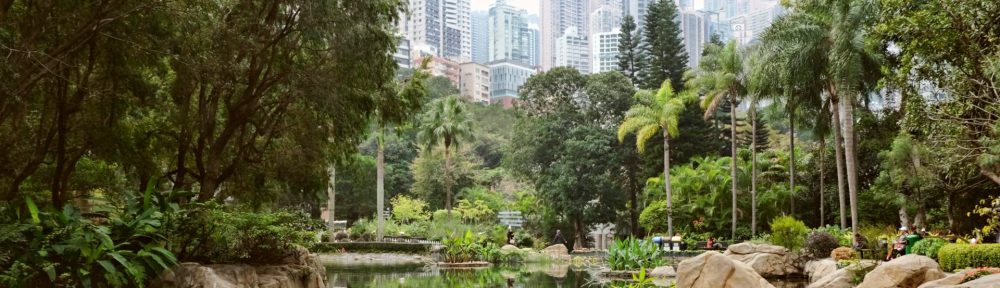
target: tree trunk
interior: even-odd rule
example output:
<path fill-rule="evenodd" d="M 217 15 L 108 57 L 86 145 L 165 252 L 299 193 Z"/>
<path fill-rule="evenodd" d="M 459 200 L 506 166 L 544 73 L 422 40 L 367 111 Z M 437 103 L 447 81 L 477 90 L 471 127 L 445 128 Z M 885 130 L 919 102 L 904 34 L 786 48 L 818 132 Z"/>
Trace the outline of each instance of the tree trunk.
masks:
<path fill-rule="evenodd" d="M 452 204 L 452 187 L 453 181 L 452 177 L 451 168 L 450 145 L 446 144 L 444 153 L 445 159 L 445 178 L 446 202 L 446 209 L 449 216 L 451 216 Z"/>
<path fill-rule="evenodd" d="M 947 213 L 947 218 L 949 226 L 949 232 L 953 233 L 957 231 L 957 227 L 955 219 L 955 211 L 956 191 L 949 189 L 945 191 L 948 193 Z"/>
<path fill-rule="evenodd" d="M 824 162 L 826 147 L 826 142 L 825 138 L 820 138 L 819 148 L 820 152 L 819 157 L 819 167 L 820 171 L 819 182 L 820 213 L 820 226 L 825 226 L 825 196 L 824 192 L 825 188 L 825 169 Z"/>
<path fill-rule="evenodd" d="M 377 158 L 377 203 L 376 207 L 377 223 L 376 240 L 381 241 L 384 235 L 384 174 L 385 168 L 384 157 L 383 132 L 381 128 L 378 133 Z"/>
<path fill-rule="evenodd" d="M 335 196 L 336 172 L 336 168 L 335 164 L 331 164 L 329 172 L 329 180 L 327 192 L 328 196 L 327 206 L 328 214 L 328 230 L 329 236 L 328 241 L 333 242 L 335 231 L 334 227 L 335 215 L 335 206 L 336 200 Z"/>
<path fill-rule="evenodd" d="M 750 111 L 752 127 L 751 128 L 752 132 L 751 153 L 751 216 L 751 236 L 756 236 L 757 220 L 757 199 L 756 187 L 757 179 L 756 158 L 757 154 L 756 150 L 757 146 L 756 139 L 756 102 L 751 107 L 751 111 Z"/>
<path fill-rule="evenodd" d="M 898 212 L 900 219 L 901 227 L 909 227 L 909 218 L 908 214 L 906 210 L 905 204 L 900 206 L 900 208 Z"/>
<path fill-rule="evenodd" d="M 581 217 L 574 217 L 574 238 L 575 238 L 574 242 L 573 249 L 576 250 L 584 248 L 584 237 L 585 233 Z"/>
<path fill-rule="evenodd" d="M 736 171 L 738 158 L 737 159 L 736 130 L 736 102 L 734 96 L 731 96 L 730 104 L 731 136 L 731 190 L 732 194 L 731 221 L 731 239 L 735 240 L 736 239 L 735 235 L 737 223 L 737 175 Z"/>
<path fill-rule="evenodd" d="M 639 237 L 641 233 L 638 218 L 639 220 L 638 199 L 638 193 L 639 189 L 635 179 L 634 175 L 630 175 L 627 183 L 629 190 L 630 203 L 631 203 L 629 208 L 631 231 L 632 236 Z"/>
<path fill-rule="evenodd" d="M 789 171 L 790 215 L 794 217 L 795 211 L 795 136 L 795 106 L 789 106 L 790 142 L 789 161 L 788 165 Z"/>
<path fill-rule="evenodd" d="M 668 232 L 668 237 L 673 235 L 672 202 L 672 196 L 670 176 L 669 141 L 669 135 L 668 131 L 664 127 L 663 132 L 663 139 L 664 167 L 663 165 L 664 173 L 664 183 L 666 195 L 667 218 Z"/>
<path fill-rule="evenodd" d="M 851 213 L 852 234 L 857 234 L 858 225 L 857 180 L 857 161 L 855 145 L 853 114 L 853 104 L 849 98 L 841 102 L 841 117 L 843 120 L 843 127 L 845 158 L 845 163 L 847 175 L 847 179 Z"/>
<path fill-rule="evenodd" d="M 842 137 L 839 113 L 839 105 L 836 98 L 831 98 L 832 122 L 834 129 L 834 138 L 835 158 L 837 169 L 837 178 L 840 222 L 841 228 L 846 230 L 847 226 L 846 195 L 845 178 L 844 155 L 842 149 L 843 141 Z"/>

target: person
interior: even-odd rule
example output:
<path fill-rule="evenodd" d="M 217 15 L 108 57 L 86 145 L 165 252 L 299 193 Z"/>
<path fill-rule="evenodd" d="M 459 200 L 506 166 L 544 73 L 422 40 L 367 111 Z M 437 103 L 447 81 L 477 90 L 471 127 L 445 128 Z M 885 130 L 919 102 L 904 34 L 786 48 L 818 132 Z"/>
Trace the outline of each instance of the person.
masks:
<path fill-rule="evenodd" d="M 906 237 L 905 230 L 901 230 L 901 232 L 899 236 L 893 245 L 893 249 L 890 250 L 890 254 L 886 256 L 886 261 L 889 261 L 893 259 L 906 254 L 905 250 L 907 243 Z"/>
<path fill-rule="evenodd" d="M 561 244 L 565 245 L 565 241 L 566 242 L 561 232 L 562 231 L 558 229 L 557 228 L 556 233 L 553 239 L 554 244 Z"/>
<path fill-rule="evenodd" d="M 507 234 L 507 244 L 514 245 L 514 233 L 512 229 L 512 226 L 508 226 Z"/>
<path fill-rule="evenodd" d="M 715 239 L 714 237 L 710 237 L 706 243 L 706 247 L 704 248 L 710 248 L 708 249 L 715 248 L 716 242 L 715 244 Z"/>
<path fill-rule="evenodd" d="M 854 250 L 860 250 L 864 249 L 866 244 L 867 240 L 865 237 L 858 233 L 854 234 L 853 245 Z"/>
<path fill-rule="evenodd" d="M 683 246 L 682 238 L 681 234 L 676 232 L 674 236 L 670 238 L 670 250 L 678 251 L 683 249 L 682 244 Z"/>

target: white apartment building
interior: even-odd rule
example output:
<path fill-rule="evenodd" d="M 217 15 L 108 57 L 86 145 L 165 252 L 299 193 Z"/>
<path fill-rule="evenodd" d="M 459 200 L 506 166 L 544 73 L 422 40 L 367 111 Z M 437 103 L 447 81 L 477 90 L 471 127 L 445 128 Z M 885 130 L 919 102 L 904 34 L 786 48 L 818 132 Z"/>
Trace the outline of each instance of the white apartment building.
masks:
<path fill-rule="evenodd" d="M 440 57 L 465 61 L 470 60 L 472 55 L 471 10 L 470 0 L 410 0 L 409 4 L 410 14 L 406 18 L 407 23 L 402 30 L 408 30 L 408 34 L 413 46 L 418 47 L 424 45 L 434 47 Z"/>
<path fill-rule="evenodd" d="M 591 72 L 596 74 L 611 71 L 618 71 L 619 68 L 618 63 L 620 33 L 616 32 L 600 33 L 592 34 L 590 38 L 591 46 Z"/>
<path fill-rule="evenodd" d="M 589 52 L 590 48 L 588 44 L 588 40 L 586 36 L 581 34 L 576 27 L 569 27 L 562 33 L 563 35 L 556 39 L 555 46 L 555 60 L 554 67 L 561 67 L 566 66 L 575 68 L 580 72 L 588 75 L 590 71 L 589 58 Z"/>
<path fill-rule="evenodd" d="M 568 27 L 578 27 L 578 29 L 587 29 L 588 13 L 586 0 L 541 0 L 540 28 L 541 48 L 541 66 L 544 71 L 556 66 L 556 40 L 561 37 Z M 586 32 L 582 32 L 581 35 L 586 35 Z"/>

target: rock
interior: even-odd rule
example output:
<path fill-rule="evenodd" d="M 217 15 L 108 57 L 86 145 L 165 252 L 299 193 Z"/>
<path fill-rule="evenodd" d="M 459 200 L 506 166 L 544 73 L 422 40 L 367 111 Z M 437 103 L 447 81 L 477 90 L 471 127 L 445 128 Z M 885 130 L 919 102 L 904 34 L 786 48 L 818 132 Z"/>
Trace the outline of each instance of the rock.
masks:
<path fill-rule="evenodd" d="M 209 265 L 201 265 L 197 263 L 184 263 L 165 273 L 151 283 L 149 287 L 154 288 L 196 288 L 205 287 L 222 288 L 255 287 L 306 288 L 325 288 L 325 270 L 316 271 L 311 265 L 275 265 L 255 266 L 239 264 Z"/>
<path fill-rule="evenodd" d="M 797 257 L 785 248 L 780 246 L 761 244 L 754 244 L 747 242 L 730 245 L 725 254 L 725 255 L 733 259 L 747 264 L 763 277 L 780 277 L 798 275 L 802 272 L 797 262 Z"/>
<path fill-rule="evenodd" d="M 919 286 L 919 288 L 942 288 L 951 287 L 954 285 L 961 284 L 965 277 L 965 270 L 959 272 L 948 275 L 946 277 L 936 280 L 927 282 Z"/>
<path fill-rule="evenodd" d="M 334 254 L 321 254 L 318 256 L 320 267 L 356 268 L 377 267 L 424 267 L 434 265 L 435 261 L 425 256 L 408 254 L 384 253 L 338 253 Z"/>
<path fill-rule="evenodd" d="M 678 276 L 676 286 L 679 288 L 746 288 L 773 288 L 774 286 L 769 283 L 752 269 L 749 265 L 732 259 L 714 251 L 708 251 L 695 257 L 684 260 L 678 266 Z"/>
<path fill-rule="evenodd" d="M 816 282 L 823 277 L 835 272 L 837 268 L 836 262 L 830 258 L 826 258 L 824 259 L 814 260 L 806 263 L 804 267 L 804 273 L 808 278 L 811 283 Z"/>
<path fill-rule="evenodd" d="M 994 275 L 985 276 L 975 280 L 957 285 L 961 287 L 976 288 L 1000 288 L 1000 274 L 992 274 Z M 957 286 L 953 288 L 958 288 Z"/>
<path fill-rule="evenodd" d="M 852 282 L 854 276 L 853 271 L 874 267 L 876 264 L 872 262 L 865 261 L 854 265 L 837 270 L 820 278 L 814 282 L 807 286 L 807 288 L 850 288 L 854 286 Z"/>
<path fill-rule="evenodd" d="M 546 247 L 542 251 L 543 253 L 552 256 L 568 256 L 568 250 L 565 245 L 561 244 L 557 244 Z"/>
<path fill-rule="evenodd" d="M 926 282 L 940 279 L 946 276 L 939 268 L 938 263 L 928 257 L 913 254 L 900 257 L 888 262 L 885 262 L 866 275 L 863 282 L 857 288 L 881 288 L 886 287 L 915 288 Z"/>
<path fill-rule="evenodd" d="M 519 248 L 513 245 L 508 244 L 501 247 L 501 250 L 506 251 L 515 251 L 519 250 Z"/>
<path fill-rule="evenodd" d="M 647 276 L 652 277 L 658 278 L 662 278 L 675 277 L 677 274 L 675 270 L 672 266 L 660 266 L 660 267 L 653 268 L 651 272 L 649 272 Z"/>

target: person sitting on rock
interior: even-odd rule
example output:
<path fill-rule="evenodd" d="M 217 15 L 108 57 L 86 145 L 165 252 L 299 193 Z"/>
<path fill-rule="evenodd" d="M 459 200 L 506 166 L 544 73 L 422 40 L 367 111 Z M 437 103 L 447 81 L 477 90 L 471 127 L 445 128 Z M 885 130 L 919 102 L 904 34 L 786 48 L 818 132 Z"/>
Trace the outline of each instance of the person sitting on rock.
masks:
<path fill-rule="evenodd" d="M 553 245 L 556 244 L 561 244 L 565 245 L 565 241 L 566 242 L 561 232 L 561 230 L 557 229 L 555 235 L 553 239 Z"/>

